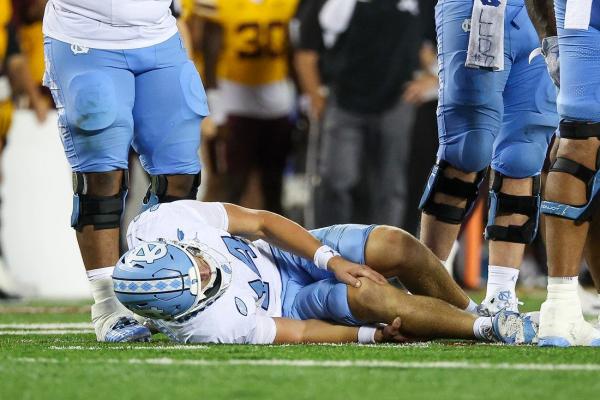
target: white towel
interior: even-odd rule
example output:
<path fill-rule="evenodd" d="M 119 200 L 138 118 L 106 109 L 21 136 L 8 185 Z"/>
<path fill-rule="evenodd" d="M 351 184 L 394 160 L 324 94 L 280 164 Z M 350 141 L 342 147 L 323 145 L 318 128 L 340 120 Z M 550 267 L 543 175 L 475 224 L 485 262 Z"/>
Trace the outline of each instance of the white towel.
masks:
<path fill-rule="evenodd" d="M 567 0 L 564 24 L 564 29 L 581 29 L 588 30 L 591 17 L 591 12 L 593 0 Z"/>
<path fill-rule="evenodd" d="M 465 64 L 466 67 L 488 69 L 495 71 L 502 71 L 504 68 L 504 23 L 506 4 L 506 0 L 474 0 L 471 22 L 471 28 L 468 47 L 467 58 Z"/>
<path fill-rule="evenodd" d="M 319 20 L 323 33 L 323 38 L 324 44 L 328 49 L 334 46 L 338 36 L 346 30 L 349 24 L 355 8 L 357 0 L 328 0 L 322 8 L 319 14 Z"/>

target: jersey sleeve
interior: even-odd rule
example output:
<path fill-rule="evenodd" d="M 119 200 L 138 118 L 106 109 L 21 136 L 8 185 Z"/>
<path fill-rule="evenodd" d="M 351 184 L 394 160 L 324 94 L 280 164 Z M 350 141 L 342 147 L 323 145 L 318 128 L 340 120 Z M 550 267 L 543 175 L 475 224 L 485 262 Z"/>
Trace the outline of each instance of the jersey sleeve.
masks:
<path fill-rule="evenodd" d="M 201 318 L 196 321 L 192 322 L 192 326 L 181 335 L 181 341 L 187 343 L 210 343 L 233 344 L 273 344 L 276 334 L 276 325 L 274 319 L 269 316 L 254 315 L 244 317 L 229 315 L 227 319 L 223 314 L 216 320 L 208 321 Z"/>
<path fill-rule="evenodd" d="M 270 317 L 264 316 L 256 316 L 256 326 L 255 328 L 248 337 L 248 344 L 270 344 L 274 342 L 276 335 L 276 325 L 274 319 Z"/>
<path fill-rule="evenodd" d="M 194 237 L 194 233 L 200 231 L 204 225 L 227 232 L 229 222 L 227 213 L 222 203 L 214 202 L 203 202 L 192 200 L 182 200 L 176 202 L 160 204 L 149 209 L 136 217 L 129 225 L 127 232 L 128 247 L 132 248 L 146 241 L 152 241 L 160 239 L 181 240 Z"/>

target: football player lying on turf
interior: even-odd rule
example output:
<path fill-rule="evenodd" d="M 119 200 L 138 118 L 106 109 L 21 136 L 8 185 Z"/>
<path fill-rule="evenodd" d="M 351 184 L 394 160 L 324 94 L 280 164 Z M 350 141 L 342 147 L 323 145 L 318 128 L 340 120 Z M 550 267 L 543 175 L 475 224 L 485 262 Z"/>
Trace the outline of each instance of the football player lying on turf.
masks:
<path fill-rule="evenodd" d="M 248 344 L 325 342 L 336 343 L 356 342 L 367 343 L 396 338 L 398 333 L 406 337 L 422 339 L 441 338 L 471 339 L 512 343 L 530 343 L 536 339 L 537 326 L 529 317 L 505 310 L 493 317 L 478 317 L 464 310 L 477 307 L 454 282 L 433 253 L 408 233 L 388 226 L 340 225 L 315 230 L 310 233 L 292 221 L 273 213 L 246 209 L 235 205 L 184 200 L 156 206 L 138 216 L 130 225 L 127 233 L 129 250 L 119 261 L 113 273 L 114 289 L 118 299 L 136 314 L 148 318 L 146 324 L 166 334 L 173 340 L 186 343 L 244 343 Z M 389 284 L 385 278 L 398 278 L 412 295 Z M 389 328 L 370 326 L 379 323 L 393 323 Z"/>

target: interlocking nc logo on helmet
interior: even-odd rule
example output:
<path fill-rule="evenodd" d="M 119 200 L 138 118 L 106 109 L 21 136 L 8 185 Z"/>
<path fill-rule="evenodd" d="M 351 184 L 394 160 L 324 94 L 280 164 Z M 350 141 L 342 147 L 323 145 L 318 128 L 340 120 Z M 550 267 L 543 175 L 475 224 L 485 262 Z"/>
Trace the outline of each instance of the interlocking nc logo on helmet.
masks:
<path fill-rule="evenodd" d="M 496 7 L 500 6 L 501 2 L 500 0 L 481 0 L 481 2 L 483 5 Z"/>

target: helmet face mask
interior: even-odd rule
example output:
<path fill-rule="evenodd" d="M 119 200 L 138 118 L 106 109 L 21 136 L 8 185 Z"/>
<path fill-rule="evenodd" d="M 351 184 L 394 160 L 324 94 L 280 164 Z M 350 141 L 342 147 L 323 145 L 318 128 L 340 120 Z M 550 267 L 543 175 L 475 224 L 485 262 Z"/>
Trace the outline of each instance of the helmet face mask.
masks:
<path fill-rule="evenodd" d="M 180 242 L 160 240 L 152 242 L 145 242 L 127 252 L 118 262 L 113 273 L 113 281 L 116 296 L 125 306 L 137 314 L 151 318 L 170 320 L 176 320 L 206 308 L 220 297 L 227 289 L 231 281 L 231 269 L 229 260 L 219 252 L 196 240 Z M 210 273 L 206 284 L 202 285 L 201 267 L 207 267 Z"/>

